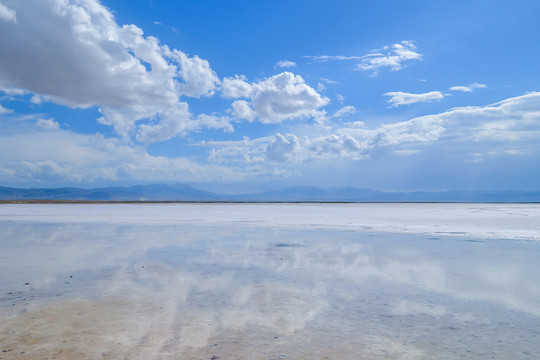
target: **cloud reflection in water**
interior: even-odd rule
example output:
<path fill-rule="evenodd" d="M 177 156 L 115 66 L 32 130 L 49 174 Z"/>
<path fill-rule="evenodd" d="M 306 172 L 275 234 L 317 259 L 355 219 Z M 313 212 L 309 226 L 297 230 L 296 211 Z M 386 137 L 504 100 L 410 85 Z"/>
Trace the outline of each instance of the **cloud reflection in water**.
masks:
<path fill-rule="evenodd" d="M 262 226 L 181 224 L 142 225 L 126 224 L 56 224 L 4 222 L 1 230 L 5 260 L 0 263 L 1 316 L 21 324 L 25 311 L 50 325 L 56 304 L 62 302 L 75 313 L 78 306 L 86 308 L 94 333 L 112 336 L 130 347 L 133 359 L 160 353 L 167 359 L 178 355 L 201 356 L 215 353 L 235 355 L 242 347 L 256 346 L 270 357 L 283 353 L 341 357 L 349 353 L 400 358 L 429 358 L 446 348 L 461 354 L 471 349 L 467 344 L 475 334 L 485 332 L 468 358 L 482 358 L 500 338 L 506 342 L 499 352 L 503 358 L 516 349 L 524 348 L 532 354 L 540 350 L 531 337 L 540 327 L 540 283 L 537 245 L 496 241 L 469 242 L 461 238 L 429 238 L 415 235 L 370 233 L 340 230 L 277 229 Z M 98 343 L 118 356 L 126 355 L 107 339 Z M 7 321 L 0 325 L 0 335 L 15 343 L 7 334 L 15 323 Z M 21 294 L 19 300 L 7 292 Z M 30 327 L 24 331 L 36 332 L 38 328 Z M 30 293 L 36 296 L 27 302 Z"/>

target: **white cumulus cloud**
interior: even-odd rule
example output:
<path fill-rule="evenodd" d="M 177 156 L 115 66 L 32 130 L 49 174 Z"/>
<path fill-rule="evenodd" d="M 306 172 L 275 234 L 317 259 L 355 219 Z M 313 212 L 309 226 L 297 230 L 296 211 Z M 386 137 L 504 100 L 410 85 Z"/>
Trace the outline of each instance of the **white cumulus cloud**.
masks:
<path fill-rule="evenodd" d="M 18 1 L 10 0 L 11 5 L 18 10 L 19 20 L 16 24 L 0 24 L 1 32 L 13 34 L 1 42 L 0 82 L 4 88 L 19 88 L 49 97 L 55 101 L 73 107 L 84 107 L 94 105 L 118 108 L 138 105 L 148 107 L 153 101 L 163 106 L 177 102 L 178 86 L 174 79 L 177 68 L 163 57 L 163 49 L 154 37 L 144 37 L 141 29 L 133 25 L 123 26 L 117 25 L 112 14 L 96 1 L 90 0 L 75 1 L 41 0 Z M 146 63 L 152 68 L 147 69 Z"/>
<path fill-rule="evenodd" d="M 180 70 L 179 74 L 183 82 L 180 87 L 182 94 L 192 97 L 212 96 L 217 88 L 220 82 L 215 72 L 211 68 L 207 60 L 201 59 L 196 55 L 191 58 L 182 52 L 177 50 L 172 51 L 176 56 L 180 65 Z"/>
<path fill-rule="evenodd" d="M 415 94 L 414 93 L 396 92 L 388 92 L 382 95 L 391 97 L 387 100 L 391 107 L 396 107 L 402 105 L 408 105 L 421 102 L 430 102 L 434 100 L 439 100 L 444 98 L 444 95 L 439 91 L 433 91 L 431 92 Z"/>
<path fill-rule="evenodd" d="M 100 107 L 103 116 L 99 121 L 104 124 L 112 126 L 120 136 L 129 137 L 136 133 L 135 126 L 138 121 L 154 127 L 156 119 L 164 118 L 167 123 L 160 126 L 161 136 L 148 137 L 149 127 L 142 127 L 140 138 L 167 138 L 176 134 L 165 134 L 165 130 L 182 130 L 182 126 L 172 126 L 167 114 L 188 105 L 179 100 L 181 96 L 196 97 L 211 96 L 218 89 L 220 81 L 208 62 L 196 55 L 191 57 L 180 51 L 161 44 L 157 38 L 145 35 L 142 29 L 134 25 L 119 25 L 110 11 L 96 0 L 3 0 L 2 15 L 9 6 L 17 16 L 17 21 L 0 21 L 0 34 L 11 34 L 0 41 L 0 88 L 12 93 L 28 92 L 46 100 L 76 108 L 94 106 Z"/>
<path fill-rule="evenodd" d="M 256 118 L 257 114 L 251 107 L 249 103 L 247 101 L 243 100 L 237 100 L 232 103 L 232 112 L 233 116 L 239 119 L 245 119 L 251 122 Z"/>
<path fill-rule="evenodd" d="M 318 94 L 316 90 L 307 85 L 301 76 L 293 74 L 289 72 L 284 72 L 256 83 L 251 84 L 252 91 L 250 95 L 250 104 L 246 101 L 238 101 L 233 104 L 234 113 L 240 118 L 251 120 L 256 116 L 262 123 L 279 123 L 285 120 L 289 120 L 303 117 L 316 116 L 319 108 L 329 103 L 329 99 Z"/>
<path fill-rule="evenodd" d="M 282 135 L 278 132 L 273 138 L 268 145 L 266 149 L 266 157 L 271 160 L 281 162 L 286 161 L 295 157 L 295 152 L 300 146 L 299 139 L 295 135 L 291 134 Z"/>
<path fill-rule="evenodd" d="M 221 88 L 222 90 L 222 96 L 226 98 L 236 98 L 249 97 L 253 90 L 251 84 L 247 80 L 245 76 L 241 75 L 235 75 L 235 77 L 229 77 L 223 79 Z"/>
<path fill-rule="evenodd" d="M 331 134 L 324 136 L 319 136 L 309 140 L 305 145 L 310 152 L 309 157 L 312 158 L 343 158 L 356 159 L 364 157 L 364 152 L 367 148 L 366 142 L 359 141 L 353 137 L 347 134 Z"/>

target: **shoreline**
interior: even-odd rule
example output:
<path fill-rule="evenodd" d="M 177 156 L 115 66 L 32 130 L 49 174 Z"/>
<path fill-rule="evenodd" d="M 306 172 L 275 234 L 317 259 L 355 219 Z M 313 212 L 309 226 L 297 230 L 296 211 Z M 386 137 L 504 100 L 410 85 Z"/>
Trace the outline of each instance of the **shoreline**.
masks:
<path fill-rule="evenodd" d="M 315 200 L 297 201 L 225 201 L 213 200 L 209 201 L 203 200 L 116 200 L 76 200 L 36 199 L 14 199 L 12 200 L 0 200 L 0 204 L 472 204 L 532 204 L 540 204 L 540 202 L 534 201 L 443 201 L 319 201 Z"/>

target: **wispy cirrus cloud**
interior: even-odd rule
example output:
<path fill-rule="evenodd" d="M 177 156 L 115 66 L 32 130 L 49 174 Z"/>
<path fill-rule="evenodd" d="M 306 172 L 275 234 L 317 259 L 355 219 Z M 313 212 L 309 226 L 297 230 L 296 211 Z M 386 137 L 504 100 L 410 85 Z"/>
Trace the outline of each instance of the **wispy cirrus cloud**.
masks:
<path fill-rule="evenodd" d="M 36 123 L 37 127 L 43 130 L 57 130 L 61 127 L 59 127 L 59 123 L 57 122 L 53 119 L 46 119 L 40 118 L 36 120 Z"/>
<path fill-rule="evenodd" d="M 355 114 L 357 110 L 356 109 L 354 106 L 348 105 L 346 106 L 345 106 L 336 111 L 332 117 L 335 118 L 340 118 L 349 115 Z"/>
<path fill-rule="evenodd" d="M 314 62 L 345 61 L 359 60 L 361 62 L 357 65 L 357 69 L 361 71 L 370 71 L 375 76 L 383 69 L 387 68 L 393 71 L 397 71 L 406 67 L 405 63 L 414 60 L 422 60 L 422 55 L 417 52 L 417 48 L 413 41 L 402 41 L 401 43 L 397 43 L 389 46 L 385 46 L 380 49 L 374 49 L 367 54 L 362 56 L 325 55 L 313 56 L 305 56 Z"/>
<path fill-rule="evenodd" d="M 474 83 L 467 86 L 453 86 L 449 88 L 449 90 L 454 91 L 470 92 L 474 91 L 474 89 L 484 88 L 488 87 L 484 84 L 476 83 Z"/>
<path fill-rule="evenodd" d="M 287 60 L 280 60 L 282 61 L 278 61 L 274 67 L 275 69 L 280 68 L 288 68 L 295 67 L 297 66 L 296 62 L 291 61 Z"/>
<path fill-rule="evenodd" d="M 13 110 L 5 108 L 0 104 L 0 115 L 5 114 L 9 114 L 14 112 Z"/>
<path fill-rule="evenodd" d="M 339 84 L 338 83 L 337 81 L 326 78 L 320 78 L 319 80 L 324 83 L 331 85 Z"/>
<path fill-rule="evenodd" d="M 41 184 L 84 183 L 88 184 L 112 181 L 199 181 L 212 179 L 221 181 L 244 178 L 250 171 L 241 171 L 214 164 L 206 166 L 183 157 L 167 157 L 150 155 L 144 147 L 134 144 L 127 144 L 119 138 L 105 137 L 99 134 L 91 135 L 77 134 L 69 130 L 60 130 L 53 119 L 41 121 L 37 119 L 32 128 L 27 127 L 24 132 L 5 134 L 0 134 L 0 182 L 4 184 Z M 48 130 L 45 137 L 43 132 L 45 127 Z"/>
<path fill-rule="evenodd" d="M 362 56 L 348 56 L 334 55 L 336 56 L 328 55 L 321 55 L 317 56 L 307 56 L 305 57 L 315 62 L 324 62 L 335 61 L 354 60 L 359 60 L 363 58 Z"/>
<path fill-rule="evenodd" d="M 375 76 L 381 69 L 388 68 L 392 71 L 397 71 L 402 69 L 406 66 L 405 63 L 414 60 L 422 60 L 422 55 L 416 51 L 417 48 L 413 41 L 402 41 L 401 43 L 390 45 L 392 46 L 386 46 L 381 49 L 372 50 L 369 54 L 363 57 L 361 62 L 358 66 L 358 69 L 364 71 L 371 71 Z"/>
<path fill-rule="evenodd" d="M 395 107 L 403 105 L 408 105 L 416 103 L 425 102 L 430 102 L 436 100 L 440 100 L 444 98 L 444 95 L 439 91 L 433 91 L 431 92 L 415 94 L 414 93 L 398 92 L 388 92 L 382 95 L 391 97 L 387 101 L 390 105 L 390 107 Z"/>
<path fill-rule="evenodd" d="M 0 4 L 0 20 L 2 20 L 12 22 L 16 22 L 17 20 L 16 11 L 8 7 L 1 3 Z"/>

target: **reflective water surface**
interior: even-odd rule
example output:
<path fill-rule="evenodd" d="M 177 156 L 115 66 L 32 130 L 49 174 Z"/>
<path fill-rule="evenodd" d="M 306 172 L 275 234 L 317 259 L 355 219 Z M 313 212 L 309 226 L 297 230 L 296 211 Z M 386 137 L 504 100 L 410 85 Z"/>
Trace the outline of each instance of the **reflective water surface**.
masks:
<path fill-rule="evenodd" d="M 280 227 L 236 222 L 179 221 L 175 223 L 95 222 L 87 218 L 79 222 L 0 219 L 0 359 L 353 359 L 539 359 L 540 352 L 540 246 L 537 242 L 460 236 L 400 234 L 354 229 Z"/>

